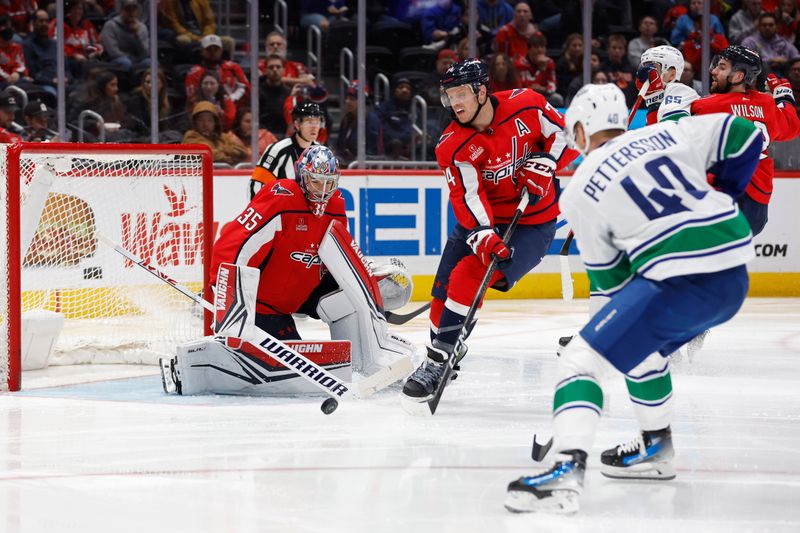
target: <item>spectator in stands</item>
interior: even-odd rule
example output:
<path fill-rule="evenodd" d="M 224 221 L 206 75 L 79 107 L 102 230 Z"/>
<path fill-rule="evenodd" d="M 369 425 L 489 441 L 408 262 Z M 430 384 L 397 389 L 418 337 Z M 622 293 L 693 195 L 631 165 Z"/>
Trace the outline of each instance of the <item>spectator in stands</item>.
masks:
<path fill-rule="evenodd" d="M 610 82 L 608 75 L 603 70 L 599 70 L 595 72 L 593 72 L 591 84 L 606 84 Z"/>
<path fill-rule="evenodd" d="M 233 126 L 237 111 L 236 106 L 224 89 L 215 72 L 211 71 L 207 71 L 203 75 L 201 79 L 199 92 L 197 96 L 197 101 L 204 101 L 211 102 L 217 109 L 223 131 L 230 131 Z"/>
<path fill-rule="evenodd" d="M 316 26 L 325 32 L 329 27 L 331 22 L 341 19 L 346 19 L 349 9 L 345 0 L 301 0 L 300 5 L 300 13 L 302 13 L 300 20 L 300 25 L 304 32 L 311 26 Z"/>
<path fill-rule="evenodd" d="M 287 43 L 285 38 L 281 32 L 273 31 L 266 36 L 265 45 L 267 56 L 276 55 L 283 59 L 284 63 L 284 71 L 282 75 L 282 81 L 290 89 L 297 83 L 308 85 L 314 85 L 315 81 L 314 76 L 307 71 L 305 65 L 299 62 L 293 61 L 287 59 Z M 261 59 L 258 66 L 260 75 L 266 75 L 267 59 Z"/>
<path fill-rule="evenodd" d="M 451 30 L 458 30 L 462 17 L 462 10 L 459 4 L 451 0 L 443 0 L 441 3 L 435 4 L 423 11 L 421 19 L 421 28 L 424 43 L 435 50 L 439 50 L 446 47 Z"/>
<path fill-rule="evenodd" d="M 284 117 L 283 108 L 284 103 L 290 94 L 290 89 L 282 82 L 285 71 L 285 61 L 281 55 L 271 54 L 265 59 L 265 74 L 260 77 L 259 88 L 259 123 L 280 138 L 284 136 L 287 129 L 287 123 Z"/>
<path fill-rule="evenodd" d="M 47 11 L 40 9 L 35 12 L 33 20 L 33 30 L 23 43 L 24 56 L 31 76 L 35 85 L 56 97 L 57 73 L 57 41 L 49 36 L 49 27 L 50 21 Z M 67 71 L 67 83 L 70 81 L 69 71 Z"/>
<path fill-rule="evenodd" d="M 496 52 L 491 58 L 488 65 L 489 75 L 489 88 L 492 93 L 520 88 L 522 84 L 520 76 L 512 61 L 506 53 L 502 52 Z"/>
<path fill-rule="evenodd" d="M 729 22 L 728 32 L 728 37 L 731 44 L 739 44 L 746 38 L 755 34 L 757 30 L 756 25 L 759 15 L 762 9 L 762 0 L 742 0 L 742 6 L 732 17 Z"/>
<path fill-rule="evenodd" d="M 13 41 L 14 34 L 14 30 L 11 24 L 11 20 L 5 15 L 0 15 L 0 85 L 20 85 L 21 81 L 30 82 L 34 81 L 28 75 L 23 49 L 21 45 Z"/>
<path fill-rule="evenodd" d="M 327 125 L 333 124 L 328 111 L 328 98 L 329 94 L 326 88 L 321 85 L 308 86 L 304 85 L 296 85 L 288 97 L 283 101 L 283 107 L 284 119 L 288 126 L 284 136 L 289 137 L 295 133 L 297 122 L 293 117 L 294 111 L 299 107 L 302 102 L 307 101 L 316 104 L 323 114 L 323 120 L 318 135 L 315 135 L 315 140 L 322 144 L 326 144 L 328 140 L 328 130 Z"/>
<path fill-rule="evenodd" d="M 466 39 L 469 33 L 469 21 L 468 12 L 462 10 L 461 20 L 458 26 L 449 31 L 444 46 L 447 47 L 457 46 L 462 40 Z M 494 40 L 494 36 L 488 26 L 478 21 L 476 27 L 476 53 L 479 55 L 485 53 L 491 53 L 492 44 Z M 427 47 L 437 50 L 441 49 L 440 42 L 434 46 Z"/>
<path fill-rule="evenodd" d="M 528 48 L 528 41 L 533 34 L 537 32 L 537 28 L 532 22 L 532 13 L 529 5 L 525 1 L 520 1 L 515 5 L 513 19 L 502 27 L 496 34 L 494 45 L 495 52 L 503 52 L 509 56 L 515 63 L 520 61 L 527 56 Z"/>
<path fill-rule="evenodd" d="M 175 32 L 177 43 L 182 46 L 188 46 L 201 41 L 203 37 L 216 34 L 216 21 L 208 0 L 160 0 L 164 2 L 163 21 L 167 28 Z M 235 42 L 231 37 L 225 36 L 221 38 L 220 46 L 225 48 L 230 54 L 234 50 Z"/>
<path fill-rule="evenodd" d="M 470 57 L 469 52 L 469 40 L 466 38 L 462 38 L 459 42 L 456 48 L 457 57 L 458 57 L 457 61 L 462 61 L 467 59 Z M 476 49 L 476 53 L 475 57 L 480 58 L 481 56 L 480 51 Z"/>
<path fill-rule="evenodd" d="M 52 113 L 45 103 L 40 100 L 33 100 L 27 104 L 24 110 L 24 115 L 25 125 L 23 135 L 25 141 L 32 142 L 58 142 L 58 133 L 49 127 L 49 119 Z"/>
<path fill-rule="evenodd" d="M 639 64 L 642 53 L 649 48 L 662 45 L 669 45 L 668 41 L 662 38 L 657 36 L 658 30 L 658 24 L 655 18 L 646 14 L 640 21 L 639 26 L 639 37 L 631 40 L 628 44 L 628 63 L 636 68 Z"/>
<path fill-rule="evenodd" d="M 123 0 L 119 14 L 106 22 L 100 34 L 100 38 L 107 55 L 111 62 L 127 69 L 131 69 L 134 65 L 139 66 L 147 66 L 150 62 L 148 29 L 139 19 L 140 9 L 138 0 Z"/>
<path fill-rule="evenodd" d="M 8 16 L 10 20 L 15 33 L 23 37 L 27 36 L 31 29 L 30 22 L 38 6 L 36 0 L 2 0 L 0 3 L 0 15 L 4 15 Z"/>
<path fill-rule="evenodd" d="M 800 58 L 795 58 L 797 59 L 791 60 L 787 63 L 786 74 L 792 88 L 794 96 L 795 105 L 800 113 Z"/>
<path fill-rule="evenodd" d="M 98 70 L 91 73 L 87 86 L 87 93 L 85 99 L 79 100 L 80 109 L 89 109 L 101 115 L 105 123 L 108 134 L 107 140 L 120 142 L 132 140 L 135 136 L 134 132 L 140 129 L 140 125 L 128 114 L 126 106 L 119 95 L 119 89 L 117 76 L 109 70 Z"/>
<path fill-rule="evenodd" d="M 22 133 L 22 128 L 14 122 L 15 114 L 19 107 L 16 97 L 9 90 L 5 90 L 0 93 L 0 143 L 8 143 L 21 142 L 22 140 L 19 134 Z"/>
<path fill-rule="evenodd" d="M 610 24 L 616 19 L 612 18 L 611 0 L 593 0 L 592 21 L 592 36 L 591 47 L 593 50 L 601 47 L 600 38 L 605 38 L 610 32 Z M 576 33 L 582 35 L 583 31 L 582 12 L 583 0 L 565 0 L 559 3 L 562 5 L 561 30 L 563 33 L 568 35 Z"/>
<path fill-rule="evenodd" d="M 477 0 L 477 4 L 478 18 L 481 24 L 487 26 L 494 37 L 500 29 L 514 18 L 515 14 L 515 9 L 504 0 Z"/>
<path fill-rule="evenodd" d="M 684 59 L 691 63 L 694 71 L 700 71 L 704 68 L 708 68 L 708 65 L 702 65 L 702 40 L 700 30 L 690 33 L 683 46 L 683 51 Z M 729 46 L 729 42 L 723 34 L 719 33 L 715 33 L 712 28 L 710 40 L 710 52 L 712 57 L 720 53 Z"/>
<path fill-rule="evenodd" d="M 160 142 L 179 141 L 183 134 L 177 137 L 176 133 L 185 131 L 189 127 L 188 113 L 173 113 L 173 109 L 167 94 L 167 84 L 164 72 L 159 68 L 157 73 L 158 83 L 158 102 L 159 132 Z M 143 137 L 149 137 L 151 128 L 151 71 L 147 69 L 141 73 L 139 86 L 133 91 L 127 102 L 127 108 L 129 112 L 138 122 L 139 130 Z"/>
<path fill-rule="evenodd" d="M 782 73 L 787 61 L 798 57 L 798 51 L 795 46 L 785 39 L 777 34 L 777 19 L 774 13 L 765 12 L 758 16 L 758 30 L 757 34 L 749 36 L 742 41 L 742 45 L 758 52 L 761 58 L 762 62 L 769 65 L 771 71 L 777 73 Z"/>
<path fill-rule="evenodd" d="M 553 107 L 560 107 L 564 105 L 564 99 L 556 90 L 557 82 L 555 61 L 547 56 L 547 39 L 542 33 L 536 33 L 529 39 L 529 47 L 527 56 L 517 63 L 520 74 L 522 85 L 542 94 Z"/>
<path fill-rule="evenodd" d="M 253 156 L 251 140 L 252 138 L 252 123 L 253 115 L 250 108 L 244 107 L 237 111 L 233 127 L 231 131 L 231 138 L 240 144 L 245 149 L 245 155 L 242 162 L 253 162 Z M 257 149 L 259 154 L 263 153 L 269 145 L 277 141 L 275 135 L 263 128 L 258 128 Z"/>
<path fill-rule="evenodd" d="M 800 11 L 795 0 L 778 0 L 778 7 L 775 13 L 777 20 L 777 33 L 789 42 L 794 43 L 796 38 L 798 27 L 800 24 Z"/>
<path fill-rule="evenodd" d="M 245 160 L 246 152 L 243 146 L 235 139 L 231 133 L 223 133 L 216 106 L 212 102 L 203 101 L 197 103 L 192 110 L 192 129 L 187 130 L 183 138 L 183 144 L 202 144 L 207 146 L 211 149 L 214 162 L 235 165 Z"/>
<path fill-rule="evenodd" d="M 64 39 L 64 51 L 66 58 L 66 66 L 70 71 L 73 78 L 84 78 L 88 70 L 88 63 L 97 60 L 103 52 L 103 48 L 96 30 L 92 22 L 84 18 L 84 6 L 82 0 L 67 0 L 65 4 Z M 54 17 L 50 24 L 50 36 L 55 38 L 56 22 Z"/>
<path fill-rule="evenodd" d="M 412 124 L 410 116 L 410 107 L 412 96 L 412 84 L 408 78 L 402 77 L 395 81 L 391 98 L 387 99 L 378 106 L 377 111 L 383 134 L 384 147 L 388 160 L 409 159 L 412 134 Z"/>
<path fill-rule="evenodd" d="M 245 105 L 249 95 L 250 85 L 241 67 L 232 61 L 222 59 L 222 42 L 219 36 L 213 34 L 204 36 L 201 41 L 202 51 L 202 63 L 194 66 L 187 74 L 185 79 L 186 95 L 191 110 L 199 100 L 200 83 L 204 75 L 208 72 L 215 74 L 223 88 L 237 108 Z"/>
<path fill-rule="evenodd" d="M 679 81 L 695 90 L 698 94 L 702 95 L 703 91 L 702 82 L 694 78 L 694 69 L 691 63 L 685 60 L 684 63 L 684 68 L 681 75 Z"/>
<path fill-rule="evenodd" d="M 581 70 L 577 76 L 570 82 L 567 89 L 566 100 L 565 104 L 568 106 L 575 95 L 584 84 L 584 76 L 583 78 L 582 67 Z M 598 53 L 592 53 L 590 57 L 591 58 L 590 67 L 590 80 L 593 79 L 595 74 L 601 70 L 601 62 Z M 606 80 L 608 77 L 606 74 Z"/>
<path fill-rule="evenodd" d="M 347 87 L 345 94 L 342 117 L 339 128 L 339 133 L 335 145 L 335 152 L 342 166 L 346 167 L 350 162 L 356 159 L 357 153 L 357 140 L 358 136 L 357 129 L 357 104 L 358 82 L 356 81 Z M 366 117 L 365 121 L 366 155 L 374 158 L 382 154 L 382 140 L 380 120 L 377 115 L 372 109 L 368 99 L 366 106 Z M 365 96 L 369 97 L 368 87 L 365 87 Z"/>
<path fill-rule="evenodd" d="M 634 104 L 637 96 L 637 92 L 634 82 L 635 67 L 628 63 L 627 54 L 627 42 L 624 36 L 617 34 L 613 34 L 608 37 L 608 60 L 604 70 L 608 76 L 609 82 L 615 84 L 622 90 L 626 97 L 626 102 L 629 108 Z"/>
<path fill-rule="evenodd" d="M 582 74 L 583 38 L 581 34 L 574 33 L 569 35 L 566 40 L 564 53 L 559 58 L 556 63 L 557 92 L 560 94 L 566 94 L 569 86 L 573 79 Z"/>
<path fill-rule="evenodd" d="M 700 30 L 701 22 L 703 0 L 691 0 L 689 6 L 688 13 L 677 19 L 675 27 L 672 31 L 670 40 L 674 46 L 681 48 L 691 32 Z M 719 19 L 716 15 L 710 14 L 710 25 L 714 34 L 720 34 L 724 35 L 724 29 Z"/>
<path fill-rule="evenodd" d="M 428 104 L 430 113 L 434 108 L 437 112 L 441 106 L 440 91 L 440 79 L 451 65 L 458 61 L 457 53 L 451 49 L 445 48 L 438 53 L 435 72 L 430 73 L 418 83 L 417 92 L 425 99 Z"/>

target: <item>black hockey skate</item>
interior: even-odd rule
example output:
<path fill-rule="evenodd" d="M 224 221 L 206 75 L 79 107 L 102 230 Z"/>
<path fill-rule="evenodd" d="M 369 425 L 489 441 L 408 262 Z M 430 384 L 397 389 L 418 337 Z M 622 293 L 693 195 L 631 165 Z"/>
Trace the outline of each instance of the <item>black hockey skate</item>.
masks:
<path fill-rule="evenodd" d="M 161 372 L 162 384 L 165 393 L 170 394 L 182 394 L 182 389 L 180 379 L 178 378 L 176 366 L 177 362 L 177 357 L 171 358 L 159 358 L 159 364 Z"/>
<path fill-rule="evenodd" d="M 673 462 L 674 452 L 671 436 L 671 429 L 668 427 L 662 430 L 652 431 L 644 431 L 632 441 L 604 451 L 601 456 L 601 471 L 603 475 L 612 478 L 631 479 L 664 480 L 674 479 L 676 475 Z"/>
<path fill-rule="evenodd" d="M 509 484 L 505 507 L 512 512 L 544 512 L 560 514 L 576 513 L 579 509 L 579 498 L 582 491 L 586 465 L 587 453 L 581 450 L 567 450 L 555 455 L 556 463 L 548 470 L 537 475 L 523 477 Z"/>
<path fill-rule="evenodd" d="M 556 355 L 560 357 L 563 352 L 563 351 L 569 343 L 574 337 L 574 335 L 570 336 L 568 336 L 560 337 L 558 343 L 559 345 L 557 349 Z"/>

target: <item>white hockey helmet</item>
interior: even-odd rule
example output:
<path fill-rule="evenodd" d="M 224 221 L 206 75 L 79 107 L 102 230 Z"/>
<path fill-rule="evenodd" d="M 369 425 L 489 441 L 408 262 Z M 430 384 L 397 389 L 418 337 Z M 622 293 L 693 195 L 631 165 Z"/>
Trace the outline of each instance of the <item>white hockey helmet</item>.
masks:
<path fill-rule="evenodd" d="M 658 63 L 661 67 L 662 82 L 664 76 L 670 68 L 675 68 L 676 72 L 675 81 L 679 81 L 684 68 L 684 58 L 681 52 L 675 47 L 666 45 L 662 45 L 647 49 L 642 54 L 640 61 L 640 67 L 650 63 Z"/>
<path fill-rule="evenodd" d="M 587 84 L 580 89 L 571 102 L 566 112 L 565 117 L 567 140 L 570 147 L 578 150 L 585 156 L 588 152 L 589 138 L 596 133 L 607 130 L 627 130 L 628 110 L 623 92 L 614 84 Z M 575 136 L 575 127 L 577 123 L 581 123 L 587 142 L 582 150 L 577 146 Z"/>

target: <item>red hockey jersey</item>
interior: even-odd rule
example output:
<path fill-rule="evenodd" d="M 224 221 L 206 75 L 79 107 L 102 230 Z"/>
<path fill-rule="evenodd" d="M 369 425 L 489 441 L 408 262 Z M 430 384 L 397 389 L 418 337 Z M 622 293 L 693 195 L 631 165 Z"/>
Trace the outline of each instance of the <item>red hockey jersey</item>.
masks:
<path fill-rule="evenodd" d="M 771 141 L 788 141 L 800 135 L 800 120 L 794 107 L 790 105 L 777 106 L 771 94 L 749 91 L 745 93 L 730 93 L 709 95 L 692 102 L 691 115 L 699 115 L 715 113 L 728 113 L 745 118 L 753 122 L 761 131 L 765 138 L 764 149 L 757 168 L 745 192 L 755 201 L 764 204 L 768 204 L 773 189 L 774 163 L 768 154 L 768 146 Z"/>
<path fill-rule="evenodd" d="M 261 272 L 256 305 L 256 312 L 262 314 L 290 314 L 297 311 L 319 284 L 324 272 L 318 253 L 319 246 L 326 231 L 332 220 L 336 219 L 347 225 L 344 200 L 339 191 L 331 198 L 322 217 L 316 217 L 310 211 L 303 192 L 294 180 L 278 180 L 270 187 L 264 187 L 237 218 L 223 227 L 220 236 L 213 247 L 210 280 L 215 286 L 218 267 L 223 262 L 259 268 Z"/>
<path fill-rule="evenodd" d="M 477 227 L 509 222 L 520 200 L 512 177 L 531 154 L 537 152 L 547 152 L 555 158 L 559 169 L 567 165 L 577 156 L 577 152 L 567 148 L 563 116 L 546 102 L 543 96 L 529 89 L 517 89 L 491 95 L 495 110 L 493 121 L 483 132 L 451 122 L 442 135 L 436 148 L 437 161 L 447 180 L 450 190 L 450 200 L 459 223 L 468 230 Z M 529 225 L 542 223 L 555 219 L 559 212 L 555 184 L 545 197 L 534 205 L 529 205 L 519 223 Z"/>

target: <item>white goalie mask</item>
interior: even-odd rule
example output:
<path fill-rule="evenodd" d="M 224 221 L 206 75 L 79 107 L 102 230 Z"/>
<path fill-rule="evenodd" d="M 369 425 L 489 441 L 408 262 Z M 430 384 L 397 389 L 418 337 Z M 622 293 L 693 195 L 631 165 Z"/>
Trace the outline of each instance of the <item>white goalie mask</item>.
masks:
<path fill-rule="evenodd" d="M 677 71 L 675 77 L 672 81 L 679 81 L 684 69 L 684 58 L 681 52 L 673 46 L 663 45 L 647 49 L 643 53 L 641 57 L 639 66 L 642 67 L 651 64 L 658 64 L 662 81 L 665 81 L 664 77 L 671 67 Z"/>
<path fill-rule="evenodd" d="M 586 156 L 590 142 L 590 137 L 596 133 L 607 130 L 627 130 L 628 109 L 626 104 L 625 97 L 621 90 L 614 84 L 587 84 L 582 87 L 573 99 L 565 115 L 567 140 L 570 147 L 580 151 L 582 155 Z M 581 124 L 586 137 L 586 143 L 583 150 L 576 145 L 575 128 L 578 123 Z"/>

